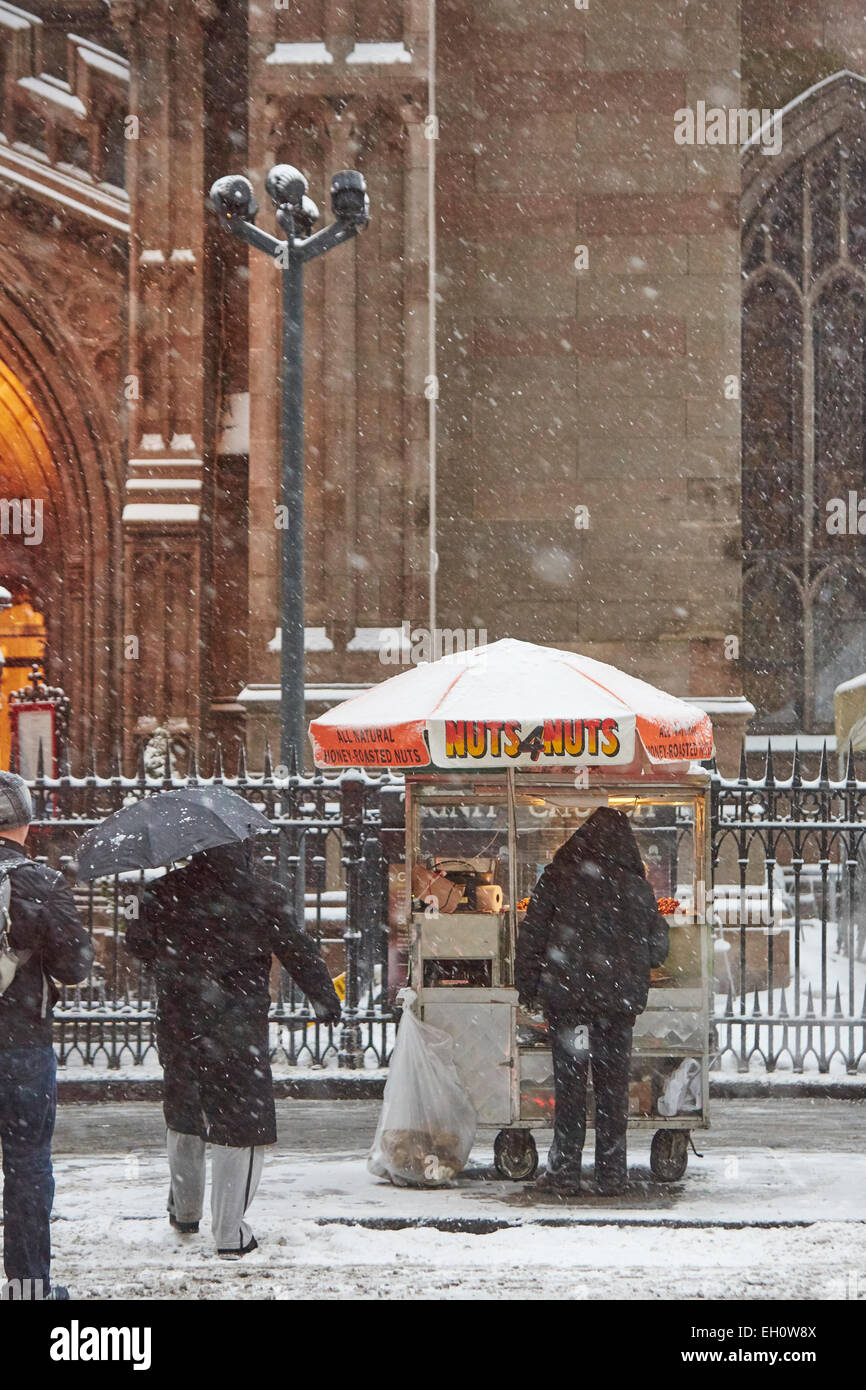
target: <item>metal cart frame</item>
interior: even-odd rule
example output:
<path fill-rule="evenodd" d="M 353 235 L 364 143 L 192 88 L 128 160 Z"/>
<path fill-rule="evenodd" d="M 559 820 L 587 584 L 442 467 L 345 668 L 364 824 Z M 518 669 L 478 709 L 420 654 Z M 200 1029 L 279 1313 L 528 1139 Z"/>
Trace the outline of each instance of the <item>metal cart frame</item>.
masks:
<path fill-rule="evenodd" d="M 409 978 L 421 1017 L 455 1037 L 455 1061 L 479 1111 L 479 1132 L 493 1132 L 496 1169 L 502 1176 L 524 1180 L 534 1173 L 539 1159 L 532 1131 L 551 1127 L 553 1101 L 539 1100 L 540 1115 L 529 1115 L 521 1101 L 528 1068 L 542 1068 L 550 1050 L 520 1045 L 521 1016 L 513 983 L 513 967 L 518 927 L 518 805 L 542 792 L 570 800 L 576 809 L 613 802 L 693 805 L 693 903 L 686 920 L 676 924 L 696 932 L 698 946 L 688 942 L 693 972 L 699 968 L 699 987 L 693 974 L 686 1001 L 684 987 L 679 1008 L 697 1021 L 697 1031 L 689 1043 L 646 1046 L 641 1043 L 641 1014 L 635 1032 L 632 1064 L 669 1062 L 681 1058 L 698 1058 L 701 1065 L 701 1110 L 667 1118 L 657 1113 L 629 1115 L 629 1130 L 652 1131 L 651 1166 L 655 1177 L 668 1182 L 682 1177 L 687 1167 L 690 1131 L 709 1128 L 710 934 L 705 905 L 710 862 L 708 773 L 694 766 L 646 766 L 638 777 L 633 767 L 621 778 L 611 769 L 591 769 L 581 789 L 575 787 L 575 769 L 552 769 L 410 774 L 406 780 L 406 916 L 409 945 Z M 502 912 L 413 913 L 412 876 L 419 844 L 419 813 L 424 806 L 474 802 L 507 807 L 508 889 Z M 444 958 L 489 963 L 488 977 L 481 986 L 446 987 L 425 981 L 425 967 Z M 677 1009 L 676 989 L 652 989 L 646 1014 Z M 461 1027 L 461 1010 L 472 1008 L 471 1026 Z"/>

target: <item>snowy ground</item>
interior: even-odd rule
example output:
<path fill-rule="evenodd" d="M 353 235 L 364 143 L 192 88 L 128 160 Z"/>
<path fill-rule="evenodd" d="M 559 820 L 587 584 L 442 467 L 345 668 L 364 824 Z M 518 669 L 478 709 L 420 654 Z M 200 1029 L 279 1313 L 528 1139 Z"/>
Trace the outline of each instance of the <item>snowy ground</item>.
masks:
<path fill-rule="evenodd" d="M 56 1159 L 57 1194 L 53 1230 L 56 1278 L 69 1283 L 74 1295 L 91 1298 L 341 1298 L 380 1299 L 518 1298 L 831 1299 L 866 1296 L 866 1106 L 844 1103 L 772 1102 L 719 1104 L 714 1132 L 697 1138 L 705 1157 L 692 1159 L 684 1182 L 668 1187 L 649 1182 L 647 1146 L 637 1137 L 630 1150 L 634 1191 L 613 1201 L 588 1192 L 575 1199 L 544 1197 L 491 1176 L 489 1148 L 476 1148 L 469 1173 L 451 1190 L 420 1192 L 395 1189 L 366 1173 L 363 1153 L 378 1110 L 374 1102 L 282 1103 L 280 1142 L 269 1158 L 252 1215 L 260 1249 L 240 1262 L 226 1263 L 212 1254 L 207 1218 L 197 1238 L 174 1235 L 163 1213 L 168 1173 L 159 1143 L 158 1106 L 71 1106 L 61 1117 Z M 303 1115 L 304 1141 L 292 1144 L 291 1131 Z M 129 1152 L 130 1132 L 141 1136 L 137 1153 Z"/>

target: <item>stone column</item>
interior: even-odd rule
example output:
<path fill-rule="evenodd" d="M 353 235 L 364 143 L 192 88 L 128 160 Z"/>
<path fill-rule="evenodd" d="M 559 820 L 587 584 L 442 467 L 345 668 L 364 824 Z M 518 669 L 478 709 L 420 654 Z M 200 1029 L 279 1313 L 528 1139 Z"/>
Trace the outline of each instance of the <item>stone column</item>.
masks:
<path fill-rule="evenodd" d="M 131 207 L 129 334 L 129 456 L 123 510 L 125 540 L 124 703 L 131 735 L 145 735 L 155 722 L 170 724 L 183 735 L 197 731 L 200 716 L 201 510 L 203 475 L 203 302 L 202 269 L 205 225 L 204 114 L 204 28 L 217 11 L 207 0 L 122 0 L 111 12 L 125 34 L 131 69 L 129 188 Z"/>

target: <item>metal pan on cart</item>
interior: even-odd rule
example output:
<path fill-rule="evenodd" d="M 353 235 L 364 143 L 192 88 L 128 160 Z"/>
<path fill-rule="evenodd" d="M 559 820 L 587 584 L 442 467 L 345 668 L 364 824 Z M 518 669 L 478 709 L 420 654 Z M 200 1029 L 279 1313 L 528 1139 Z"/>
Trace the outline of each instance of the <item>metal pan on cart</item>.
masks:
<path fill-rule="evenodd" d="M 513 985 L 515 947 L 526 902 L 545 864 L 595 807 L 609 804 L 629 813 L 650 883 L 670 922 L 671 953 L 652 979 L 648 1003 L 634 1030 L 629 1129 L 653 1132 L 650 1167 L 661 1181 L 684 1175 L 691 1131 L 708 1127 L 709 956 L 706 918 L 708 775 L 698 763 L 712 755 L 711 723 L 702 711 L 592 659 L 527 643 L 504 641 L 406 671 L 329 712 L 310 726 L 317 766 L 401 767 L 406 773 L 405 923 L 409 976 L 422 1017 L 452 1036 L 458 1070 L 478 1112 L 480 1132 L 494 1135 L 494 1161 L 501 1176 L 523 1180 L 533 1175 L 538 1161 L 534 1132 L 552 1125 L 554 1097 L 551 1055 L 543 1021 L 523 1014 Z"/>

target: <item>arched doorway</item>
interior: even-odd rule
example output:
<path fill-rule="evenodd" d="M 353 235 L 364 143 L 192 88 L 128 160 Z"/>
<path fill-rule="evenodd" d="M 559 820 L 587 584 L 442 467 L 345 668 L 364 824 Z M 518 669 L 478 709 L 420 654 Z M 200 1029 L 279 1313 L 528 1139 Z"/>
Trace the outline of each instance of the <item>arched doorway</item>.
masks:
<path fill-rule="evenodd" d="M 0 248 L 0 584 L 13 591 L 20 675 L 5 682 L 16 688 L 27 684 L 28 655 L 41 618 L 45 625 L 45 673 L 49 684 L 63 687 L 72 702 L 69 724 L 69 754 L 76 771 L 95 749 L 103 763 L 121 732 L 119 707 L 123 569 L 120 512 L 125 444 L 122 424 L 101 381 L 89 383 L 87 366 L 60 315 L 47 313 L 40 302 L 3 277 L 3 252 Z M 1 505 L 30 499 L 31 510 Z M 0 727 L 0 759 L 5 745 Z"/>
<path fill-rule="evenodd" d="M 34 661 L 44 663 L 50 631 L 50 614 L 58 608 L 57 586 L 60 574 L 57 514 L 57 475 L 42 423 L 33 401 L 16 375 L 0 360 L 0 585 L 9 591 L 13 604 L 0 612 L 0 651 L 4 660 L 0 680 L 0 767 L 8 768 L 11 746 L 9 696 L 27 683 L 27 674 Z"/>

